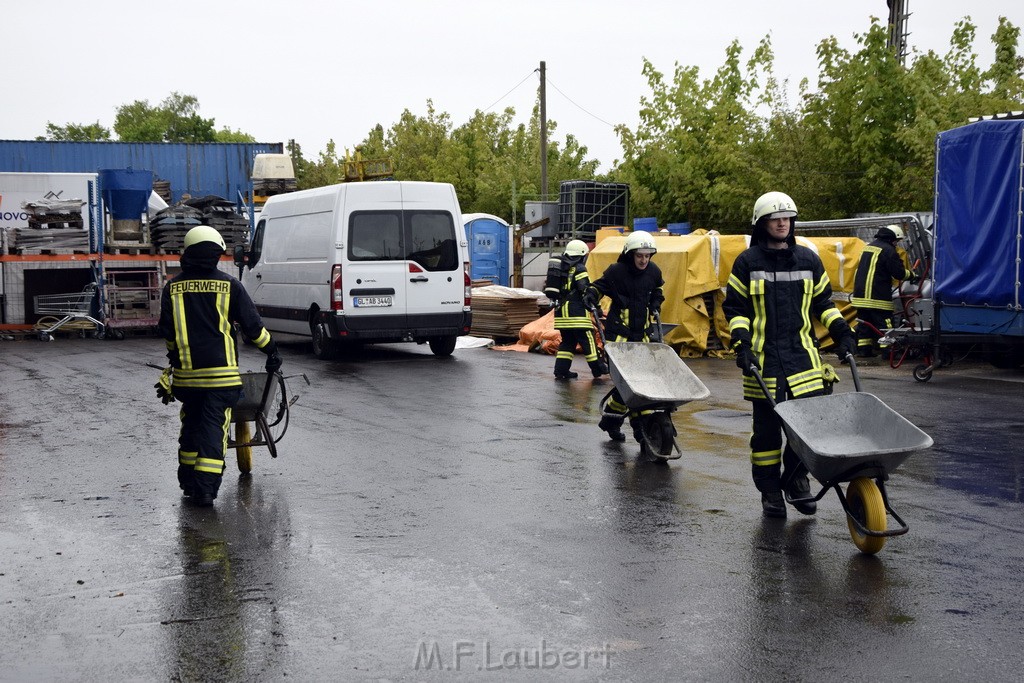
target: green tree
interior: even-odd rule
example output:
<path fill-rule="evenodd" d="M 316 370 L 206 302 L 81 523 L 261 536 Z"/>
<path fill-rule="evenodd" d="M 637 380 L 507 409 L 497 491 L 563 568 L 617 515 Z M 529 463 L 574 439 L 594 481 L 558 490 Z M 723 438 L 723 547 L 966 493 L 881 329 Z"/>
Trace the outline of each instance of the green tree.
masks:
<path fill-rule="evenodd" d="M 213 119 L 204 119 L 198 114 L 199 104 L 197 97 L 174 92 L 154 108 L 145 100 L 138 100 L 118 108 L 114 124 L 114 130 L 121 141 L 142 142 L 213 142 L 217 140 Z"/>
<path fill-rule="evenodd" d="M 68 123 L 63 126 L 56 125 L 51 122 L 47 122 L 45 135 L 36 137 L 36 140 L 65 141 L 110 141 L 110 130 L 97 122 L 90 124 L 82 124 Z"/>
<path fill-rule="evenodd" d="M 229 127 L 223 127 L 214 133 L 215 142 L 224 143 L 252 143 L 256 142 L 256 137 L 238 130 L 234 130 Z"/>

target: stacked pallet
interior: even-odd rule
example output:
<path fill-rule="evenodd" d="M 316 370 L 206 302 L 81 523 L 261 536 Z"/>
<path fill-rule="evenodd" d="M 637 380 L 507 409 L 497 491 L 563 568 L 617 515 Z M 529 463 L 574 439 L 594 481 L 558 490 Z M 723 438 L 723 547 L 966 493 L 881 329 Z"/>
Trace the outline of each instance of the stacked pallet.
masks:
<path fill-rule="evenodd" d="M 164 253 L 180 253 L 183 248 L 184 236 L 191 228 L 202 224 L 203 217 L 202 212 L 184 204 L 179 203 L 157 212 L 150 223 L 151 240 L 156 248 Z"/>
<path fill-rule="evenodd" d="M 28 226 L 32 229 L 80 229 L 84 227 L 82 208 L 85 203 L 82 199 L 60 200 L 41 199 L 33 202 L 24 202 L 23 207 L 28 215 Z"/>
<path fill-rule="evenodd" d="M 89 249 L 89 238 L 88 231 L 80 228 L 14 228 L 8 232 L 9 249 L 12 254 L 53 253 L 87 253 Z"/>
<path fill-rule="evenodd" d="M 470 334 L 473 336 L 499 338 L 517 338 L 522 327 L 538 318 L 538 299 L 536 293 L 526 290 L 493 285 L 477 287 L 472 290 L 472 322 Z"/>
<path fill-rule="evenodd" d="M 229 253 L 233 250 L 235 245 L 248 243 L 249 226 L 247 218 L 236 212 L 234 204 L 220 197 L 210 195 L 199 198 L 190 198 L 158 212 L 150 223 L 150 230 L 154 246 L 165 253 L 179 253 L 183 250 L 185 234 L 193 227 L 200 225 L 208 225 L 218 230 L 224 239 Z"/>

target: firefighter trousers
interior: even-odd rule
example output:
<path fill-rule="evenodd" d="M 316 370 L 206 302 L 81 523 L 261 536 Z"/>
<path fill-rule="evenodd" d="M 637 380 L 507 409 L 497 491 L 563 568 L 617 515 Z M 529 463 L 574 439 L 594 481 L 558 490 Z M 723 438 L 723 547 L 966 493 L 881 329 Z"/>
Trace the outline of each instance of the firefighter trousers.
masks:
<path fill-rule="evenodd" d="M 883 335 L 885 330 L 892 327 L 892 312 L 883 310 L 864 308 L 866 309 L 858 309 L 859 322 L 856 326 L 857 342 L 858 351 L 870 351 Z"/>
<path fill-rule="evenodd" d="M 768 400 L 753 400 L 752 405 L 752 434 L 750 440 L 752 472 L 752 478 L 757 489 L 762 492 L 779 491 L 782 487 L 782 467 L 785 466 L 786 476 L 798 476 L 806 471 L 794 450 L 787 443 L 783 449 L 783 423 Z"/>
<path fill-rule="evenodd" d="M 561 336 L 561 341 L 558 348 L 554 369 L 555 375 L 564 375 L 570 371 L 577 346 L 583 347 L 585 358 L 593 372 L 600 373 L 603 367 L 599 359 L 593 330 L 588 328 L 563 328 L 558 330 Z"/>
<path fill-rule="evenodd" d="M 241 388 L 205 389 L 176 387 L 173 394 L 181 402 L 180 417 L 178 482 L 181 488 L 189 495 L 217 495 L 225 466 L 224 460 L 233 408 L 241 396 Z"/>

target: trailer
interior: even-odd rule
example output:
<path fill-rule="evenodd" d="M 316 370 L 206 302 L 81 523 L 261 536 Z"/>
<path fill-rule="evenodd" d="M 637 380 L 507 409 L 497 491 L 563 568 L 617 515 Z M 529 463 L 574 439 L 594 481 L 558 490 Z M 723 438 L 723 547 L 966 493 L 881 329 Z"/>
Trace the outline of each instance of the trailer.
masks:
<path fill-rule="evenodd" d="M 1022 222 L 1024 218 L 1024 120 L 983 120 L 937 134 L 933 238 L 934 242 L 934 263 L 931 274 L 934 323 L 929 333 L 931 348 L 929 364 L 915 368 L 914 378 L 926 382 L 936 368 L 949 364 L 961 355 L 980 354 L 999 369 L 1024 367 L 1024 303 L 1022 299 Z"/>

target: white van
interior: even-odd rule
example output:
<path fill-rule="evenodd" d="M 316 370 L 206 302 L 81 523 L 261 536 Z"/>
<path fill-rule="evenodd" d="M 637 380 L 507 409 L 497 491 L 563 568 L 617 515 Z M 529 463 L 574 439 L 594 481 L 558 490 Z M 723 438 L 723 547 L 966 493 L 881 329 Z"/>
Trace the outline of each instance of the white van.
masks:
<path fill-rule="evenodd" d="M 457 336 L 468 333 L 471 322 L 471 297 L 468 248 L 459 205 L 453 185 L 444 183 L 393 181 L 374 181 L 334 185 L 272 196 L 267 200 L 257 223 L 249 252 L 236 246 L 235 263 L 244 270 L 241 279 L 270 331 L 310 336 L 316 357 L 333 358 L 340 342 L 428 342 L 434 355 L 447 356 L 454 350 Z"/>

